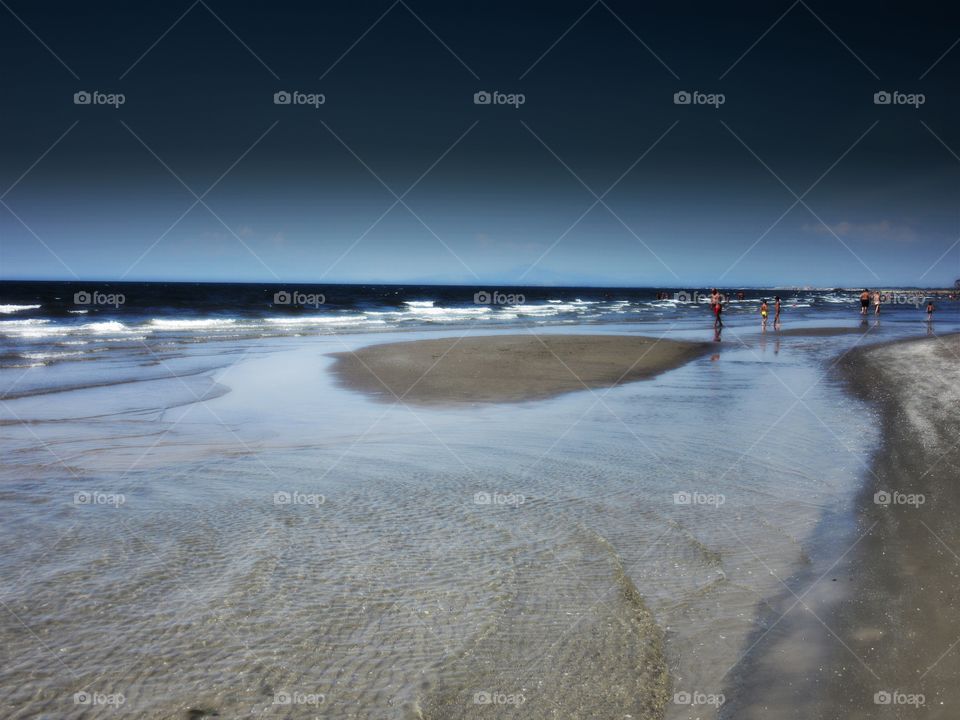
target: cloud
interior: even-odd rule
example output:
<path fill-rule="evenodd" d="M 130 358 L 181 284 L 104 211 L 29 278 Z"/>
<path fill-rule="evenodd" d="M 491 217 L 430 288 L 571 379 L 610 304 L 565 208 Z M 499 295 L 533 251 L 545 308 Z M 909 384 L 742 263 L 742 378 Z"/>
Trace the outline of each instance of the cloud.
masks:
<path fill-rule="evenodd" d="M 907 225 L 895 223 L 888 220 L 882 220 L 877 222 L 858 223 L 845 221 L 829 224 L 804 225 L 802 229 L 826 235 L 833 234 L 842 238 L 869 240 L 886 240 L 898 242 L 913 242 L 917 240 L 918 236 L 915 230 Z"/>

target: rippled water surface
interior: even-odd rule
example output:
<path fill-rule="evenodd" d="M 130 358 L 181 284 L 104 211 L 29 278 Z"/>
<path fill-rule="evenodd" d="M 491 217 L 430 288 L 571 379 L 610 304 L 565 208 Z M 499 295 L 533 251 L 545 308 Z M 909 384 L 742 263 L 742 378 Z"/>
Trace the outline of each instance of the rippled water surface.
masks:
<path fill-rule="evenodd" d="M 177 343 L 150 351 L 105 351 L 95 360 L 3 369 L 0 555 L 0 687 L 3 717 L 94 717 L 99 711 L 144 718 L 235 717 L 451 718 L 498 715 L 510 717 L 713 717 L 714 706 L 683 705 L 683 693 L 704 697 L 730 691 L 728 672 L 749 647 L 764 600 L 809 564 L 805 547 L 820 526 L 847 510 L 878 436 L 873 412 L 844 393 L 829 365 L 846 346 L 923 332 L 922 325 L 887 323 L 865 337 L 763 337 L 753 323 L 729 326 L 716 352 L 649 381 L 522 404 L 446 409 L 383 404 L 336 387 L 327 373 L 329 354 L 375 341 L 437 337 L 440 332 L 239 339 Z M 642 334 L 703 339 L 705 331 L 688 322 L 644 326 Z M 610 324 L 603 332 L 638 332 L 635 326 Z"/>

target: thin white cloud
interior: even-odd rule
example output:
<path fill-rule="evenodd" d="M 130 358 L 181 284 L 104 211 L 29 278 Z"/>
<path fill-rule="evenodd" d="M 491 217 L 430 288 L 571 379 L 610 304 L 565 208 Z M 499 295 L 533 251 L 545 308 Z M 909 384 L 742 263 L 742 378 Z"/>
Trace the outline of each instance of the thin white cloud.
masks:
<path fill-rule="evenodd" d="M 842 238 L 848 238 L 862 240 L 884 240 L 898 242 L 913 242 L 919 239 L 916 231 L 907 225 L 893 222 L 885 219 L 875 222 L 858 223 L 847 221 L 841 221 L 830 225 L 818 224 L 803 225 L 803 230 L 825 235 L 834 234 Z"/>

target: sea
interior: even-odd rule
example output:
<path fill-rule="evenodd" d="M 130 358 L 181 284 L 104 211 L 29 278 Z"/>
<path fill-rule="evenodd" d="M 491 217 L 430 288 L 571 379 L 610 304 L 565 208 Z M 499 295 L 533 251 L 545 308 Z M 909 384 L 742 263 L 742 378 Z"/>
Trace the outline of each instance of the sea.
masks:
<path fill-rule="evenodd" d="M 737 668 L 762 645 L 770 599 L 801 587 L 847 548 L 855 498 L 881 440 L 876 410 L 850 394 L 834 365 L 842 352 L 860 345 L 960 331 L 960 302 L 922 289 L 885 293 L 880 315 L 859 316 L 858 289 L 726 289 L 725 328 L 715 331 L 706 288 L 588 288 L 63 282 L 5 282 L 0 289 L 0 715 L 11 718 L 481 718 L 713 718 L 737 691 Z M 650 380 L 521 403 L 427 407 L 372 398 L 340 386 L 329 371 L 333 355 L 377 343 L 453 336 L 527 334 L 630 334 L 714 343 L 711 353 Z M 782 297 L 782 330 L 760 326 L 759 305 Z M 923 310 L 931 296 L 938 306 L 932 323 Z"/>

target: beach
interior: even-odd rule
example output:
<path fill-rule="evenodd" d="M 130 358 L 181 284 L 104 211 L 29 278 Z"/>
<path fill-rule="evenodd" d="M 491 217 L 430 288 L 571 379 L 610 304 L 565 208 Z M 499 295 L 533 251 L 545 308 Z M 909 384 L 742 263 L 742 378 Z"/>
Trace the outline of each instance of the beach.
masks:
<path fill-rule="evenodd" d="M 873 352 L 904 353 L 939 341 L 899 344 L 929 331 L 902 307 L 864 328 L 849 312 L 852 302 L 831 291 L 790 295 L 787 330 L 762 332 L 756 317 L 760 291 L 730 309 L 722 342 L 715 342 L 707 307 L 659 300 L 651 290 L 625 293 L 543 290 L 539 301 L 478 313 L 458 289 L 397 299 L 395 287 L 356 293 L 350 304 L 311 312 L 258 309 L 225 317 L 224 287 L 215 287 L 208 315 L 162 309 L 152 296 L 144 307 L 77 316 L 32 294 L 11 305 L 0 362 L 4 465 L 0 540 L 6 613 L 0 623 L 2 714 L 13 718 L 90 716 L 78 693 L 123 700 L 121 712 L 145 718 L 263 717 L 426 718 L 466 717 L 703 719 L 767 714 L 845 716 L 851 696 L 871 711 L 874 678 L 857 676 L 860 665 L 802 605 L 777 621 L 799 594 L 853 650 L 860 641 L 885 653 L 870 613 L 914 602 L 909 590 L 949 581 L 946 549 L 936 566 L 898 555 L 896 570 L 861 556 L 875 488 L 870 472 L 890 449 L 906 447 L 897 433 L 928 417 L 927 405 L 888 406 L 851 385 L 845 357 L 866 387 L 911 398 L 938 397 L 948 412 L 952 397 L 933 384 L 906 392 L 919 377 L 938 382 L 949 369 L 949 355 L 921 373 L 923 356 L 873 361 Z M 922 438 L 942 444 L 953 426 L 938 417 Z M 949 653 L 927 678 L 951 668 Z M 240 288 L 245 296 L 270 296 L 264 289 Z M 130 299 L 152 288 L 123 287 Z"/>
<path fill-rule="evenodd" d="M 850 520 L 833 527 L 833 541 L 822 559 L 831 558 L 826 576 L 810 572 L 797 579 L 768 615 L 769 634 L 757 638 L 757 655 L 742 669 L 742 692 L 726 707 L 724 718 L 897 717 L 954 718 L 960 705 L 960 688 L 955 681 L 960 663 L 960 532 L 956 520 L 960 511 L 960 419 L 957 414 L 960 400 L 960 335 L 905 340 L 857 349 L 842 357 L 838 367 L 854 392 L 878 409 L 882 440 L 871 460 Z M 822 646 L 809 639 L 826 633 L 832 637 Z M 774 627 L 783 612 L 790 612 Z"/>
<path fill-rule="evenodd" d="M 960 240 L 957 229 L 959 10 L 951 3 L 430 2 L 0 2 L 0 52 L 6 61 L 0 184 L 0 720 L 960 720 Z"/>

